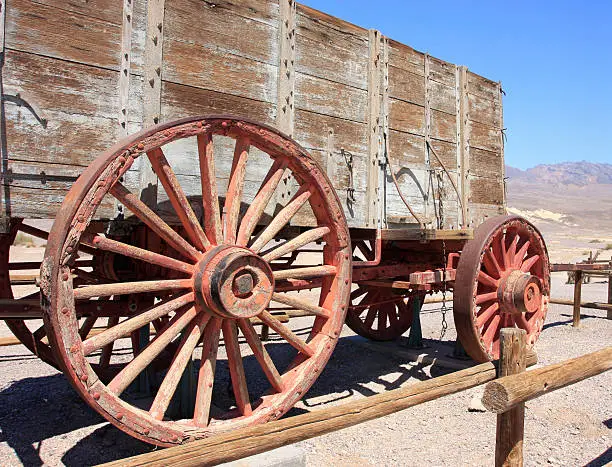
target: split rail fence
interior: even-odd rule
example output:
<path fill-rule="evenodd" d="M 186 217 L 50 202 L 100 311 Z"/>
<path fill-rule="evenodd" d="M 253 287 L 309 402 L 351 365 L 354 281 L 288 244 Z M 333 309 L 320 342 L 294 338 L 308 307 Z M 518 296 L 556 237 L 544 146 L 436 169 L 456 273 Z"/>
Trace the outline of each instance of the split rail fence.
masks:
<path fill-rule="evenodd" d="M 397 412 L 416 405 L 483 384 L 488 382 L 483 395 L 483 403 L 488 410 L 497 414 L 495 466 L 523 466 L 524 402 L 612 369 L 612 347 L 556 364 L 525 371 L 529 367 L 538 362 L 535 353 L 526 351 L 524 330 L 513 328 L 502 329 L 501 342 L 501 359 L 497 362 L 484 363 L 432 379 L 349 403 L 193 442 L 185 445 L 152 452 L 103 464 L 107 467 L 124 466 L 177 466 L 214 465 L 235 460 L 315 437 Z"/>

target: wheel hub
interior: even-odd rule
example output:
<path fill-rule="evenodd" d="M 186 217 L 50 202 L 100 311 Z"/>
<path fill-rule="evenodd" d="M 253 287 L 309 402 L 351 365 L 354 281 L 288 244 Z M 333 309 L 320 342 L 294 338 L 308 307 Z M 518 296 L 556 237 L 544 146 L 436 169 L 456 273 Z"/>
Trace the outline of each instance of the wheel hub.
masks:
<path fill-rule="evenodd" d="M 501 281 L 498 290 L 498 297 L 501 304 L 502 311 L 515 314 L 530 313 L 537 311 L 542 306 L 542 284 L 540 279 L 536 276 L 524 273 L 519 270 L 514 270 Z"/>
<path fill-rule="evenodd" d="M 240 319 L 253 317 L 265 310 L 271 299 L 274 288 L 274 279 L 272 271 L 267 262 L 247 249 L 231 246 L 219 246 L 209 251 L 196 266 L 196 271 L 194 275 L 194 291 L 198 308 L 203 311 L 211 312 L 219 317 L 227 319 Z"/>

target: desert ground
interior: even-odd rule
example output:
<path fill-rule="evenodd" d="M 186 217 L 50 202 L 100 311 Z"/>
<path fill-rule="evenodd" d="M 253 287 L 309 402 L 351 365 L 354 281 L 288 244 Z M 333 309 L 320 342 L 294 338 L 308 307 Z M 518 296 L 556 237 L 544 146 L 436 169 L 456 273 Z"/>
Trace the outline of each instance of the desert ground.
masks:
<path fill-rule="evenodd" d="M 31 354 L 22 346 L 0 347 L 0 465 L 92 465 L 150 451 L 156 448 L 135 440 L 108 424 L 81 400 L 63 375 Z M 443 398 L 379 419 L 301 443 L 296 446 L 305 453 L 304 463 L 308 466 L 397 465 L 492 465 L 495 442 L 495 415 L 488 413 L 467 411 L 477 401 L 482 391 L 481 387 Z M 525 427 L 525 465 L 579 465 L 602 466 L 612 461 L 612 373 L 606 373 L 527 403 Z M 356 400 L 452 371 L 440 366 L 415 363 L 401 351 L 407 346 L 407 337 L 375 348 L 345 327 L 337 347 L 323 373 L 301 402 L 286 417 Z M 544 331 L 536 347 L 541 366 L 597 350 L 609 344 L 612 337 L 612 321 L 605 319 L 605 311 L 584 310 L 581 328 L 571 328 L 571 307 L 551 305 Z M 455 337 L 452 312 L 447 313 L 448 329 L 442 338 L 440 304 L 427 305 L 422 313 L 423 333 L 426 345 L 423 354 L 447 356 L 452 353 Z M 583 285 L 584 300 L 605 300 L 607 284 L 601 280 Z M 553 296 L 570 298 L 573 286 L 565 284 L 566 274 L 553 274 Z M 278 355 L 292 350 L 272 332 L 268 346 Z M 21 248 L 13 252 L 21 258 L 34 260 L 41 255 L 42 247 Z M 296 319 L 291 325 L 299 334 L 302 324 Z M 0 336 L 10 335 L 6 328 L 0 327 Z M 243 341 L 242 352 L 249 352 Z"/>

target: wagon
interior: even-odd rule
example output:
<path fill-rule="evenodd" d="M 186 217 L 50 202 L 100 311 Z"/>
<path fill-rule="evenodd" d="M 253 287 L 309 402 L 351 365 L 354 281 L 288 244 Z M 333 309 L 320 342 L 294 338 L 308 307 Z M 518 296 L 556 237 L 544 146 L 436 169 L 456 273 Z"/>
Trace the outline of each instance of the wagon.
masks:
<path fill-rule="evenodd" d="M 376 340 L 394 340 L 409 330 L 428 293 L 452 291 L 458 339 L 469 356 L 480 362 L 498 358 L 500 328 L 517 326 L 526 330 L 530 347 L 537 341 L 547 310 L 550 288 L 548 256 L 543 239 L 535 227 L 520 217 L 506 215 L 501 84 L 367 30 L 288 0 L 197 1 L 193 0 L 94 0 L 87 2 L 13 0 L 2 3 L 2 149 L 0 316 L 18 339 L 41 359 L 63 371 L 84 401 L 117 427 L 139 439 L 164 447 L 280 418 L 309 390 L 331 356 L 345 323 L 357 334 Z M 43 262 L 9 261 L 9 247 L 19 231 L 47 240 Z M 37 270 L 37 292 L 14 299 L 16 271 Z M 54 219 L 50 233 L 36 226 L 31 219 Z"/>

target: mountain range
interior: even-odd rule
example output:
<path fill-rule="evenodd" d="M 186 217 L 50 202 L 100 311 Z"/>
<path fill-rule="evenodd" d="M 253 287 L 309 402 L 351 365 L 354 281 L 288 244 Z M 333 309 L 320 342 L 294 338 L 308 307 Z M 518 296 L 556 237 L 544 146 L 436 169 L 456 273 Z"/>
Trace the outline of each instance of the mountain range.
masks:
<path fill-rule="evenodd" d="M 582 161 L 540 165 L 524 170 L 506 165 L 508 211 L 525 217 L 534 223 L 542 232 L 546 239 L 552 261 L 573 261 L 584 259 L 588 252 L 601 249 L 603 254 L 609 256 L 608 246 L 612 244 L 612 164 Z"/>

